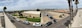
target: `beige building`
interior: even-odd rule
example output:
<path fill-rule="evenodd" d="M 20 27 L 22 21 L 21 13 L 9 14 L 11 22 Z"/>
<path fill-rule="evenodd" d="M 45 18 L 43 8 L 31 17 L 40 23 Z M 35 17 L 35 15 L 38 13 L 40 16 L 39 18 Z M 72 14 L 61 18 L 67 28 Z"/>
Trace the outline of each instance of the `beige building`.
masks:
<path fill-rule="evenodd" d="M 25 11 L 22 13 L 23 15 L 24 16 L 32 18 L 36 17 L 40 17 L 40 11 Z"/>

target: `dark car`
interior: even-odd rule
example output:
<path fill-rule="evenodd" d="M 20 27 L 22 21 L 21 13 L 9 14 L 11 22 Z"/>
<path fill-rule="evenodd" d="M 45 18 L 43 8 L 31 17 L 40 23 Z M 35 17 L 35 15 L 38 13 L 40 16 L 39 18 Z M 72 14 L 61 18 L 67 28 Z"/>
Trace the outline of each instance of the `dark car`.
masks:
<path fill-rule="evenodd" d="M 47 16 L 51 19 L 55 19 L 51 16 Z"/>
<path fill-rule="evenodd" d="M 45 27 L 46 25 L 46 27 L 51 25 L 53 23 L 51 22 L 47 22 L 49 23 L 46 23 Z"/>
<path fill-rule="evenodd" d="M 10 21 L 13 23 L 16 21 L 12 20 Z"/>
<path fill-rule="evenodd" d="M 52 17 L 50 17 L 50 19 L 55 19 Z"/>
<path fill-rule="evenodd" d="M 57 19 L 52 20 L 54 21 L 54 23 L 58 22 L 55 20 Z"/>
<path fill-rule="evenodd" d="M 15 19 L 15 17 L 12 18 Z"/>

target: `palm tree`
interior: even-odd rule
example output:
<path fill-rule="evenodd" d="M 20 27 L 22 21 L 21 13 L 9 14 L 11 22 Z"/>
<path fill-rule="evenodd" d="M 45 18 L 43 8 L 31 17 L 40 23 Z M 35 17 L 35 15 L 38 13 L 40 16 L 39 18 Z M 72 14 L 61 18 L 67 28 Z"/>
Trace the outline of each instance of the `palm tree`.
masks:
<path fill-rule="evenodd" d="M 76 14 L 78 10 L 78 6 L 79 2 L 78 0 L 75 0 L 76 10 Z"/>
<path fill-rule="evenodd" d="M 71 21 L 69 20 L 68 20 L 63 24 L 67 27 L 70 28 L 69 25 L 71 25 Z"/>
<path fill-rule="evenodd" d="M 41 18 L 41 14 L 40 12 L 40 16 Z"/>
<path fill-rule="evenodd" d="M 65 22 L 64 25 L 68 28 L 69 28 L 69 26 L 68 22 Z"/>
<path fill-rule="evenodd" d="M 4 7 L 3 9 L 4 13 L 5 11 L 7 8 L 8 7 Z"/>
<path fill-rule="evenodd" d="M 72 1 L 75 1 L 73 0 L 68 0 L 69 7 L 70 13 L 70 19 L 73 20 L 73 6 Z"/>
<path fill-rule="evenodd" d="M 36 9 L 36 11 L 40 11 L 40 9 Z"/>
<path fill-rule="evenodd" d="M 23 11 L 24 13 L 23 9 L 22 11 L 18 11 L 19 15 L 19 16 L 23 16 L 22 13 Z"/>
<path fill-rule="evenodd" d="M 73 6 L 72 1 L 75 1 L 73 0 L 67 0 L 68 2 L 70 13 L 70 21 L 74 20 L 73 19 Z M 71 24 L 70 25 L 71 27 Z M 69 26 L 68 25 L 68 27 L 69 27 Z"/>

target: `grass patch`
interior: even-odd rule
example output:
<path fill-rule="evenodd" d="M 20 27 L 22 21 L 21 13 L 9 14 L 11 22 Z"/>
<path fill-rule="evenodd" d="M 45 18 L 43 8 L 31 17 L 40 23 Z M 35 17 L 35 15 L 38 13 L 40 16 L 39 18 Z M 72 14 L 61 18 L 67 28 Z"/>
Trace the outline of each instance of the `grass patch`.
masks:
<path fill-rule="evenodd" d="M 21 18 L 26 18 L 28 17 L 20 16 L 18 17 Z"/>
<path fill-rule="evenodd" d="M 35 17 L 37 18 L 33 18 L 36 19 L 40 19 L 40 17 Z"/>
<path fill-rule="evenodd" d="M 13 16 L 19 16 L 17 14 L 13 14 Z"/>
<path fill-rule="evenodd" d="M 36 17 L 32 18 L 22 16 L 16 15 L 18 14 L 13 14 L 13 16 L 20 16 L 18 18 L 22 18 L 20 19 L 24 18 L 29 21 L 34 22 L 40 22 L 41 21 L 40 17 Z"/>
<path fill-rule="evenodd" d="M 42 20 L 39 18 L 25 18 L 29 21 L 34 22 L 40 22 Z"/>

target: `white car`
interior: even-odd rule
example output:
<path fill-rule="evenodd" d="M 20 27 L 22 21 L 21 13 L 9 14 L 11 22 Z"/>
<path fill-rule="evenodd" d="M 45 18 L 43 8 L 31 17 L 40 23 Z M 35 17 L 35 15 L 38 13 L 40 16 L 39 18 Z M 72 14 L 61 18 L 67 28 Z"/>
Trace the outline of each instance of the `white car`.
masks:
<path fill-rule="evenodd" d="M 20 22 L 20 19 L 16 19 L 16 21 Z"/>
<path fill-rule="evenodd" d="M 27 21 L 23 21 L 24 24 L 28 25 L 31 24 Z"/>
<path fill-rule="evenodd" d="M 42 26 L 41 23 L 33 23 L 33 26 Z"/>

